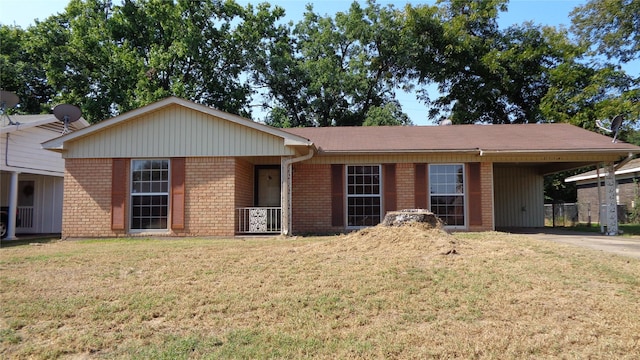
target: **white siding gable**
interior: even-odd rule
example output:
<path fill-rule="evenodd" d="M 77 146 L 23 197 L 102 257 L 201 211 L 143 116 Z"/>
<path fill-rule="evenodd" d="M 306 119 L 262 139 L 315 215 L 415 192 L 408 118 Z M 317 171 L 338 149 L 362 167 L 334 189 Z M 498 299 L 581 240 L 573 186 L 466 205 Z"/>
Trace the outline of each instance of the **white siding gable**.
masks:
<path fill-rule="evenodd" d="M 87 136 L 70 140 L 63 157 L 70 158 L 106 158 L 129 157 L 187 157 L 210 156 L 282 156 L 295 155 L 295 150 L 285 145 L 285 139 L 236 122 L 229 121 L 210 114 L 175 104 L 144 113 L 115 125 L 101 129 Z"/>

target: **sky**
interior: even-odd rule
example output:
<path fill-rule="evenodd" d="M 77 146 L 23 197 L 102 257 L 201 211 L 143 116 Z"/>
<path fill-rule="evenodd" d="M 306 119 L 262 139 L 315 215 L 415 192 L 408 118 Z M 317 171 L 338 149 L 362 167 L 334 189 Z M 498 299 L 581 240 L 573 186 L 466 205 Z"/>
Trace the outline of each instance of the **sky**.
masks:
<path fill-rule="evenodd" d="M 585 4 L 587 0 L 511 0 L 508 5 L 508 12 L 500 14 L 499 23 L 502 28 L 528 21 L 538 24 L 545 25 L 570 27 L 569 13 L 576 7 Z M 24 29 L 35 23 L 34 19 L 43 20 L 52 15 L 63 12 L 69 0 L 0 0 L 0 24 L 7 25 L 17 25 Z M 286 11 L 286 18 L 295 22 L 301 19 L 307 3 L 312 3 L 316 12 L 322 15 L 332 15 L 340 11 L 347 11 L 352 1 L 348 0 L 327 0 L 321 1 L 299 0 L 235 0 L 241 4 L 266 2 L 283 7 Z M 397 96 L 405 111 L 415 125 L 432 125 L 432 121 L 427 119 L 427 108 L 415 99 L 415 95 L 399 92 Z M 419 4 L 433 4 L 435 0 L 423 1 L 391 0 L 378 0 L 377 4 L 384 5 L 391 4 L 398 8 L 402 8 L 406 3 Z M 640 62 L 636 62 L 632 68 L 625 69 L 630 73 L 640 76 Z M 254 114 L 254 118 L 260 119 L 260 114 Z M 116 4 L 120 2 L 117 0 L 112 0 Z"/>

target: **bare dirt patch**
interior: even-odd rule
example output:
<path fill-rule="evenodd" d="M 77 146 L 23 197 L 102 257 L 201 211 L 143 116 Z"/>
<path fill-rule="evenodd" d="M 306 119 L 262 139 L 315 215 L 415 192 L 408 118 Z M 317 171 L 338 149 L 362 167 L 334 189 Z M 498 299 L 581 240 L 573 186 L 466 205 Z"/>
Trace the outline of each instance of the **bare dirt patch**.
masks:
<path fill-rule="evenodd" d="M 163 240 L 141 239 L 59 242 L 37 247 L 24 246 L 0 250 L 0 358 L 416 358 L 634 358 L 640 351 L 640 314 L 634 310 L 640 301 L 640 261 L 553 244 L 501 233 L 453 234 L 416 225 L 397 227 L 375 227 L 336 237 L 236 240 L 189 239 Z"/>

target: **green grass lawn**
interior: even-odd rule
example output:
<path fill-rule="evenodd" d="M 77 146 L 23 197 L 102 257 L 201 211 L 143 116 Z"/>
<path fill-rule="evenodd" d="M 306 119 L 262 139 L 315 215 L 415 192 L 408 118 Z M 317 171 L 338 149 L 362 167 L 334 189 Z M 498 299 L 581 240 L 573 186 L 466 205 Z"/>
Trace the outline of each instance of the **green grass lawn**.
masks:
<path fill-rule="evenodd" d="M 196 359 L 255 358 L 395 358 L 400 359 L 453 358 L 513 359 L 532 358 L 635 358 L 640 351 L 640 260 L 632 259 L 498 232 L 449 234 L 415 227 L 375 228 L 348 235 L 329 237 L 255 239 L 124 239 L 50 242 L 36 246 L 17 246 L 0 249 L 0 358 Z"/>

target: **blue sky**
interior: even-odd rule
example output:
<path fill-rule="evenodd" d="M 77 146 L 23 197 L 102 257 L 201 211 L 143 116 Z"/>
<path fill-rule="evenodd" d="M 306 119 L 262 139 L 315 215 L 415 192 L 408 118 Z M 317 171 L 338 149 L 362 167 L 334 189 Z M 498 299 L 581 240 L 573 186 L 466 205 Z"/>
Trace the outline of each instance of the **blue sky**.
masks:
<path fill-rule="evenodd" d="M 508 12 L 501 14 L 499 18 L 500 27 L 506 27 L 513 24 L 520 24 L 526 21 L 531 21 L 537 24 L 570 27 L 569 13 L 576 7 L 585 4 L 587 0 L 511 0 L 508 5 Z M 58 13 L 63 12 L 69 0 L 0 0 L 0 23 L 6 25 L 15 25 L 25 28 L 34 23 L 34 19 L 43 20 L 49 16 Z M 267 2 L 284 7 L 287 13 L 287 19 L 297 21 L 302 17 L 306 4 L 313 3 L 315 11 L 323 15 L 332 15 L 340 11 L 347 11 L 352 1 L 348 0 L 303 1 L 293 0 L 267 0 Z M 427 108 L 416 100 L 414 94 L 407 94 L 399 92 L 398 98 L 402 105 L 404 110 L 416 125 L 428 125 L 433 124 L 427 118 Z M 377 3 L 383 5 L 391 4 L 398 8 L 402 7 L 408 2 L 414 4 L 432 4 L 436 1 L 378 0 Z M 640 60 L 624 68 L 631 74 L 636 76 L 640 75 Z M 239 4 L 258 3 L 263 1 L 236 0 Z M 257 119 L 261 119 L 259 114 L 254 114 Z M 113 0 L 114 4 L 120 2 L 117 0 Z"/>

